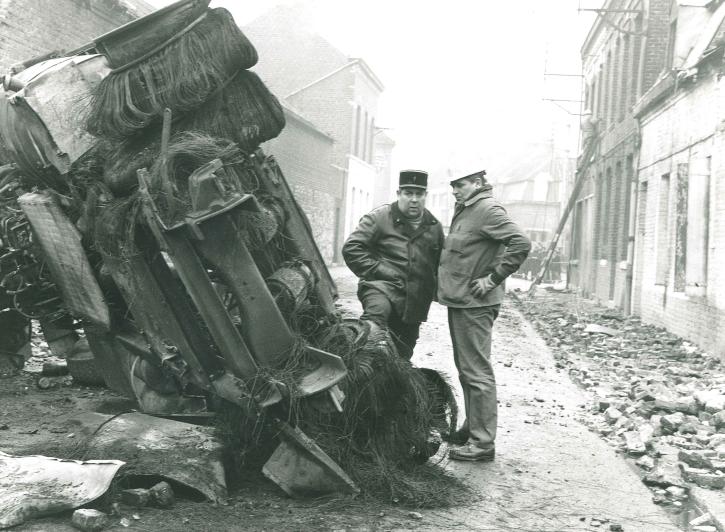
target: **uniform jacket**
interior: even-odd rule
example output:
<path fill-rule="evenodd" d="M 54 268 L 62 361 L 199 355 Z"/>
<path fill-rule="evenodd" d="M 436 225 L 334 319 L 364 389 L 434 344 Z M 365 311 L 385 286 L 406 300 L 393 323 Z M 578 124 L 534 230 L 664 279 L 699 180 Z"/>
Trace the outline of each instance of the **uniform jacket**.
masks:
<path fill-rule="evenodd" d="M 503 301 L 504 291 L 503 280 L 518 269 L 526 258 L 531 248 L 531 242 L 518 225 L 511 220 L 503 206 L 491 196 L 491 186 L 484 186 L 480 191 L 462 203 L 457 204 L 449 233 L 445 240 L 438 272 L 438 302 L 449 307 L 464 308 L 487 306 L 499 304 Z M 480 298 L 473 297 L 470 287 L 471 281 L 492 274 L 493 280 L 501 284 Z"/>
<path fill-rule="evenodd" d="M 425 322 L 432 299 L 435 297 L 437 268 L 444 237 L 441 225 L 429 211 L 425 209 L 420 226 L 416 229 L 406 221 L 396 203 L 382 206 L 365 215 L 343 246 L 343 257 L 347 265 L 360 278 L 358 294 L 362 295 L 366 290 L 378 290 L 387 296 L 404 323 Z"/>

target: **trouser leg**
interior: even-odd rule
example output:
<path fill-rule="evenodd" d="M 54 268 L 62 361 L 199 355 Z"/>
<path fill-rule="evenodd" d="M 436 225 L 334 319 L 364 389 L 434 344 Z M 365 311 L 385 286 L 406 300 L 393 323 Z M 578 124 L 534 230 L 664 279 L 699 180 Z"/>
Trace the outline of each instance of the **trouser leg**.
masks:
<path fill-rule="evenodd" d="M 390 318 L 389 329 L 392 334 L 398 350 L 398 354 L 408 360 L 412 357 L 417 340 L 419 336 L 420 322 L 412 323 L 408 323 L 402 322 L 397 314 L 393 311 Z"/>
<path fill-rule="evenodd" d="M 390 317 L 393 311 L 390 301 L 386 295 L 376 290 L 368 290 L 363 293 L 359 293 L 359 298 L 363 307 L 363 313 L 360 318 L 364 320 L 369 320 L 374 322 L 383 328 L 388 328 Z"/>
<path fill-rule="evenodd" d="M 463 390 L 466 419 L 463 428 L 469 431 L 469 442 L 481 448 L 493 448 L 496 435 L 497 415 L 496 389 L 495 378 L 491 361 L 491 335 L 493 324 L 498 314 L 500 305 L 462 309 L 449 307 L 449 324 L 454 350 L 454 358 Z"/>
<path fill-rule="evenodd" d="M 381 292 L 374 290 L 370 290 L 359 295 L 363 308 L 363 313 L 360 319 L 373 321 L 381 327 L 389 330 L 393 339 L 399 355 L 407 359 L 411 359 L 419 334 L 420 322 L 414 323 L 404 323 L 393 308 L 391 303 L 387 296 Z"/>

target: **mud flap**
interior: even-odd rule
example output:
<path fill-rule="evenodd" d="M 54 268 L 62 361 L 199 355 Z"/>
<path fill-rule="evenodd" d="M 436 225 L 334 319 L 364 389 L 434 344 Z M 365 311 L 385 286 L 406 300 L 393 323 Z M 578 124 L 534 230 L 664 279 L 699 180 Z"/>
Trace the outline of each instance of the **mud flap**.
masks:
<path fill-rule="evenodd" d="M 271 457 L 265 464 L 263 468 L 263 474 L 277 485 L 288 495 L 295 498 L 324 495 L 333 493 L 348 494 L 356 494 L 360 491 L 352 480 L 316 443 L 300 430 L 280 421 L 279 425 L 281 442 Z"/>

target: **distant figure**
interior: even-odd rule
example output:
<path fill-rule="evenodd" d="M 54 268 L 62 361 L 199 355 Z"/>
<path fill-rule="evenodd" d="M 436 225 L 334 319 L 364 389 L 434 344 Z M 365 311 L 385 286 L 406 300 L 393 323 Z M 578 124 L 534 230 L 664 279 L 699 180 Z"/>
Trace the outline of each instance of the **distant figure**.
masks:
<path fill-rule="evenodd" d="M 358 296 L 364 311 L 361 319 L 371 320 L 391 332 L 400 356 L 411 359 L 418 338 L 421 322 L 426 320 L 431 302 L 435 295 L 437 268 L 444 237 L 441 224 L 425 207 L 428 174 L 422 171 L 407 170 L 400 172 L 396 202 L 376 209 L 362 217 L 357 228 L 349 237 L 342 248 L 343 257 L 349 269 L 359 277 Z"/>
<path fill-rule="evenodd" d="M 491 358 L 491 331 L 504 297 L 504 279 L 516 271 L 525 260 L 531 248 L 531 242 L 522 229 L 510 219 L 502 205 L 491 196 L 492 187 L 485 181 L 485 171 L 480 171 L 452 180 L 451 184 L 456 201 L 455 211 L 441 257 L 439 269 L 438 302 L 448 307 L 448 316 L 454 358 L 463 390 L 466 418 L 461 429 L 451 436 L 449 442 L 465 446 L 450 450 L 449 457 L 455 460 L 485 461 L 494 459 L 497 418 L 496 383 Z"/>

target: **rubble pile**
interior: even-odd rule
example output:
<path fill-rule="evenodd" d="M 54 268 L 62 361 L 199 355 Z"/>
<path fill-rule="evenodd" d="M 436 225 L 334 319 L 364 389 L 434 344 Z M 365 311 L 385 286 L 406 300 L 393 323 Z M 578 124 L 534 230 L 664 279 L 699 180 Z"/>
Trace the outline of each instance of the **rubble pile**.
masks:
<path fill-rule="evenodd" d="M 593 394 L 593 403 L 583 420 L 590 428 L 603 436 L 616 450 L 632 457 L 641 472 L 643 482 L 654 490 L 656 502 L 681 506 L 691 484 L 710 489 L 725 488 L 725 374 L 719 360 L 703 352 L 692 344 L 660 328 L 643 323 L 638 318 L 624 315 L 618 310 L 599 307 L 572 294 L 551 291 L 538 294 L 534 299 L 515 297 L 522 309 L 552 348 L 559 368 L 567 370 L 574 381 Z"/>

